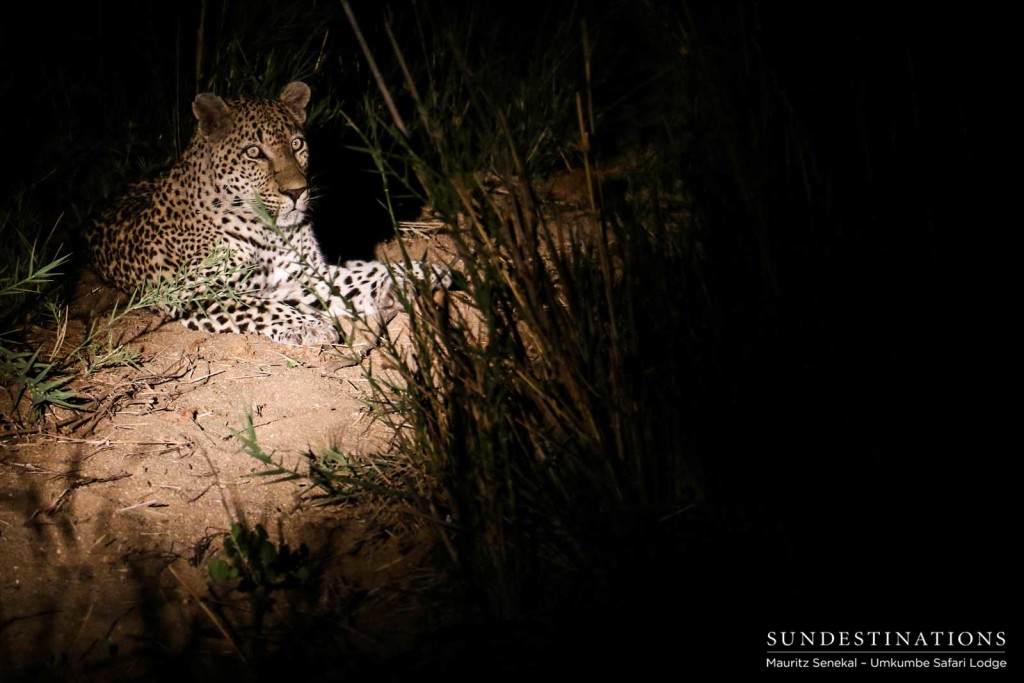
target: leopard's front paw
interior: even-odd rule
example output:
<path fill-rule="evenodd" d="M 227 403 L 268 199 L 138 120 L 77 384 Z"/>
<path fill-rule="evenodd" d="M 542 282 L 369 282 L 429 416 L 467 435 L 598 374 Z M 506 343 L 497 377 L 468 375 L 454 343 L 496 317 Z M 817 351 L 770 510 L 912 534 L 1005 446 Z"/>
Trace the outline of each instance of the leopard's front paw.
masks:
<path fill-rule="evenodd" d="M 313 347 L 325 344 L 336 344 L 339 340 L 339 335 L 334 325 L 328 320 L 315 318 L 311 316 L 306 320 L 296 323 L 289 327 L 270 331 L 268 336 L 276 342 L 299 346 L 308 346 Z"/>

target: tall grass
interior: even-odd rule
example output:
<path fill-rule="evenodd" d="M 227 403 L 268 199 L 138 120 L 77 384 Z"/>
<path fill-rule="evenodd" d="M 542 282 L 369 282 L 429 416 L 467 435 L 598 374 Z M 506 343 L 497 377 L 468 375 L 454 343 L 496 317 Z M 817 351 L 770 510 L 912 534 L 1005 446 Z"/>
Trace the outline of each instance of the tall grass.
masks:
<path fill-rule="evenodd" d="M 436 21 L 421 15 L 419 40 L 428 59 L 416 61 L 417 47 L 389 56 L 412 65 L 402 86 L 413 100 L 418 114 L 407 135 L 377 118 L 366 126 L 376 134 L 390 129 L 395 137 L 377 149 L 401 148 L 451 229 L 448 234 L 465 264 L 461 302 L 453 311 L 417 306 L 410 325 L 416 353 L 395 358 L 404 380 L 398 388 L 376 383 L 384 398 L 405 409 L 408 429 L 399 430 L 402 450 L 421 466 L 426 482 L 421 502 L 469 591 L 474 608 L 500 620 L 607 604 L 616 591 L 658 562 L 680 562 L 678 540 L 686 512 L 702 502 L 702 489 L 693 454 L 695 411 L 706 388 L 711 319 L 702 268 L 700 224 L 686 213 L 687 195 L 681 181 L 683 142 L 668 135 L 628 151 L 636 161 L 615 187 L 597 185 L 598 169 L 604 162 L 590 145 L 604 112 L 593 109 L 591 46 L 595 37 L 577 17 L 557 17 L 555 38 L 539 29 L 536 45 L 524 44 L 515 62 L 502 59 L 501 40 L 484 28 L 476 33 L 448 17 Z M 552 216 L 538 198 L 537 178 L 551 169 L 555 158 L 587 179 L 583 214 Z M 663 112 L 665 128 L 686 127 L 685 111 Z M 682 63 L 665 65 L 682 73 Z"/>

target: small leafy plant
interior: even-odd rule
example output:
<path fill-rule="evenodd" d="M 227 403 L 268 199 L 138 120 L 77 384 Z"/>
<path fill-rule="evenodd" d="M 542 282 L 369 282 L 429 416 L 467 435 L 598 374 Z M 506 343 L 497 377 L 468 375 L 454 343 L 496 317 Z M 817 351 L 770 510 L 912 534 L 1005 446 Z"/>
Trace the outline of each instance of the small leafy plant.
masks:
<path fill-rule="evenodd" d="M 252 475 L 259 477 L 274 477 L 270 483 L 278 483 L 306 478 L 320 489 L 326 502 L 336 502 L 348 496 L 363 492 L 380 493 L 401 498 L 407 494 L 392 483 L 386 473 L 391 473 L 396 478 L 401 479 L 400 465 L 392 458 L 382 458 L 376 459 L 372 456 L 351 457 L 337 448 L 328 448 L 317 454 L 310 452 L 300 454 L 308 461 L 308 469 L 304 471 L 283 464 L 264 451 L 255 432 L 251 410 L 247 410 L 242 429 L 234 432 L 234 436 L 241 442 L 243 451 L 267 468 Z"/>
<path fill-rule="evenodd" d="M 66 386 L 75 378 L 70 375 L 60 375 L 54 372 L 56 362 L 44 362 L 39 360 L 40 349 L 30 352 L 16 352 L 4 347 L 0 347 L 0 376 L 11 376 L 17 388 L 13 402 L 16 407 L 25 397 L 29 398 L 31 415 L 36 419 L 41 419 L 50 405 L 73 410 L 88 405 L 88 401 Z"/>
<path fill-rule="evenodd" d="M 233 522 L 229 532 L 224 535 L 224 558 L 217 557 L 210 560 L 208 567 L 209 578 L 215 584 L 226 584 L 238 581 L 237 589 L 243 592 L 256 592 L 265 595 L 273 590 L 300 586 L 307 584 L 313 576 L 313 566 L 308 547 L 304 544 L 294 551 L 285 543 L 277 545 L 270 541 L 264 526 L 257 524 L 252 530 L 238 522 Z"/>

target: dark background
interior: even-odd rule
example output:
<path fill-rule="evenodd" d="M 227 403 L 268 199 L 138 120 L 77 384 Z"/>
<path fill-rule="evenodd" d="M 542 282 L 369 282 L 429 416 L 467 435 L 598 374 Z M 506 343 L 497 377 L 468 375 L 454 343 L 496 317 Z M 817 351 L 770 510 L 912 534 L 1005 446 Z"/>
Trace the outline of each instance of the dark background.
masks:
<path fill-rule="evenodd" d="M 765 166 L 759 205 L 745 208 L 737 189 L 710 171 L 697 177 L 709 187 L 707 205 L 735 203 L 709 237 L 716 285 L 720 288 L 725 376 L 699 437 L 713 501 L 690 549 L 699 556 L 684 578 L 653 568 L 651 585 L 639 586 L 628 617 L 685 615 L 685 637 L 670 628 L 648 647 L 699 661 L 712 648 L 741 650 L 759 670 L 767 630 L 1008 630 L 1016 568 L 1009 551 L 1018 541 L 1010 524 L 1012 440 L 1005 433 L 1009 373 L 999 356 L 995 320 L 1009 318 L 996 303 L 1002 286 L 991 226 L 1010 226 L 991 201 L 1002 143 L 992 95 L 1004 88 L 999 19 L 970 6 L 944 10 L 851 3 L 694 3 L 688 6 L 740 120 L 751 74 L 771 74 L 792 108 L 792 121 L 816 152 L 816 202 L 801 200 L 799 173 L 789 178 L 777 170 L 785 146 L 754 145 L 747 161 Z M 124 135 L 122 114 L 139 123 L 140 151 L 147 152 L 145 121 L 135 118 L 139 99 L 150 105 L 153 79 L 181 78 L 177 102 L 152 102 L 153 109 L 185 116 L 196 85 L 174 65 L 193 50 L 198 3 L 85 1 L 59 7 L 22 5 L 27 18 L 0 23 L 4 188 L 27 187 L 94 210 L 118 185 L 94 180 L 125 160 L 111 158 L 106 141 Z M 343 150 L 344 138 L 313 131 L 315 170 L 324 189 L 319 224 L 359 220 L 365 229 L 324 233 L 331 253 L 362 257 L 386 228 L 366 162 Z M 745 54 L 738 26 L 755 27 L 760 54 Z M 508 9 L 509 32 L 530 30 L 530 13 Z M 353 88 L 368 83 L 354 46 L 349 45 Z M 769 229 L 756 235 L 739 227 L 755 212 Z M 593 19 L 629 3 L 589 3 Z M 335 40 L 352 42 L 340 16 Z M 55 204 L 42 209 L 58 215 L 65 207 Z"/>

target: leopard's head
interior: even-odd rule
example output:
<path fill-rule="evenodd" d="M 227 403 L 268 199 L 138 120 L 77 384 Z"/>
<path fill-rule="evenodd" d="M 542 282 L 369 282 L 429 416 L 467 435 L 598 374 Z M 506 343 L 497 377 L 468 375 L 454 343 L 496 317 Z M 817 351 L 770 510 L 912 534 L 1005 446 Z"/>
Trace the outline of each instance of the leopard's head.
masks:
<path fill-rule="evenodd" d="M 307 183 L 308 149 L 302 126 L 306 118 L 306 107 L 310 98 L 310 88 L 302 82 L 293 82 L 285 86 L 277 100 L 240 97 L 225 101 L 215 94 L 204 93 L 197 96 L 192 107 L 198 122 L 194 144 L 205 148 L 209 156 L 209 168 L 219 196 L 237 206 L 257 204 L 263 206 L 279 227 L 291 227 L 302 222 L 309 203 L 309 191 Z"/>

